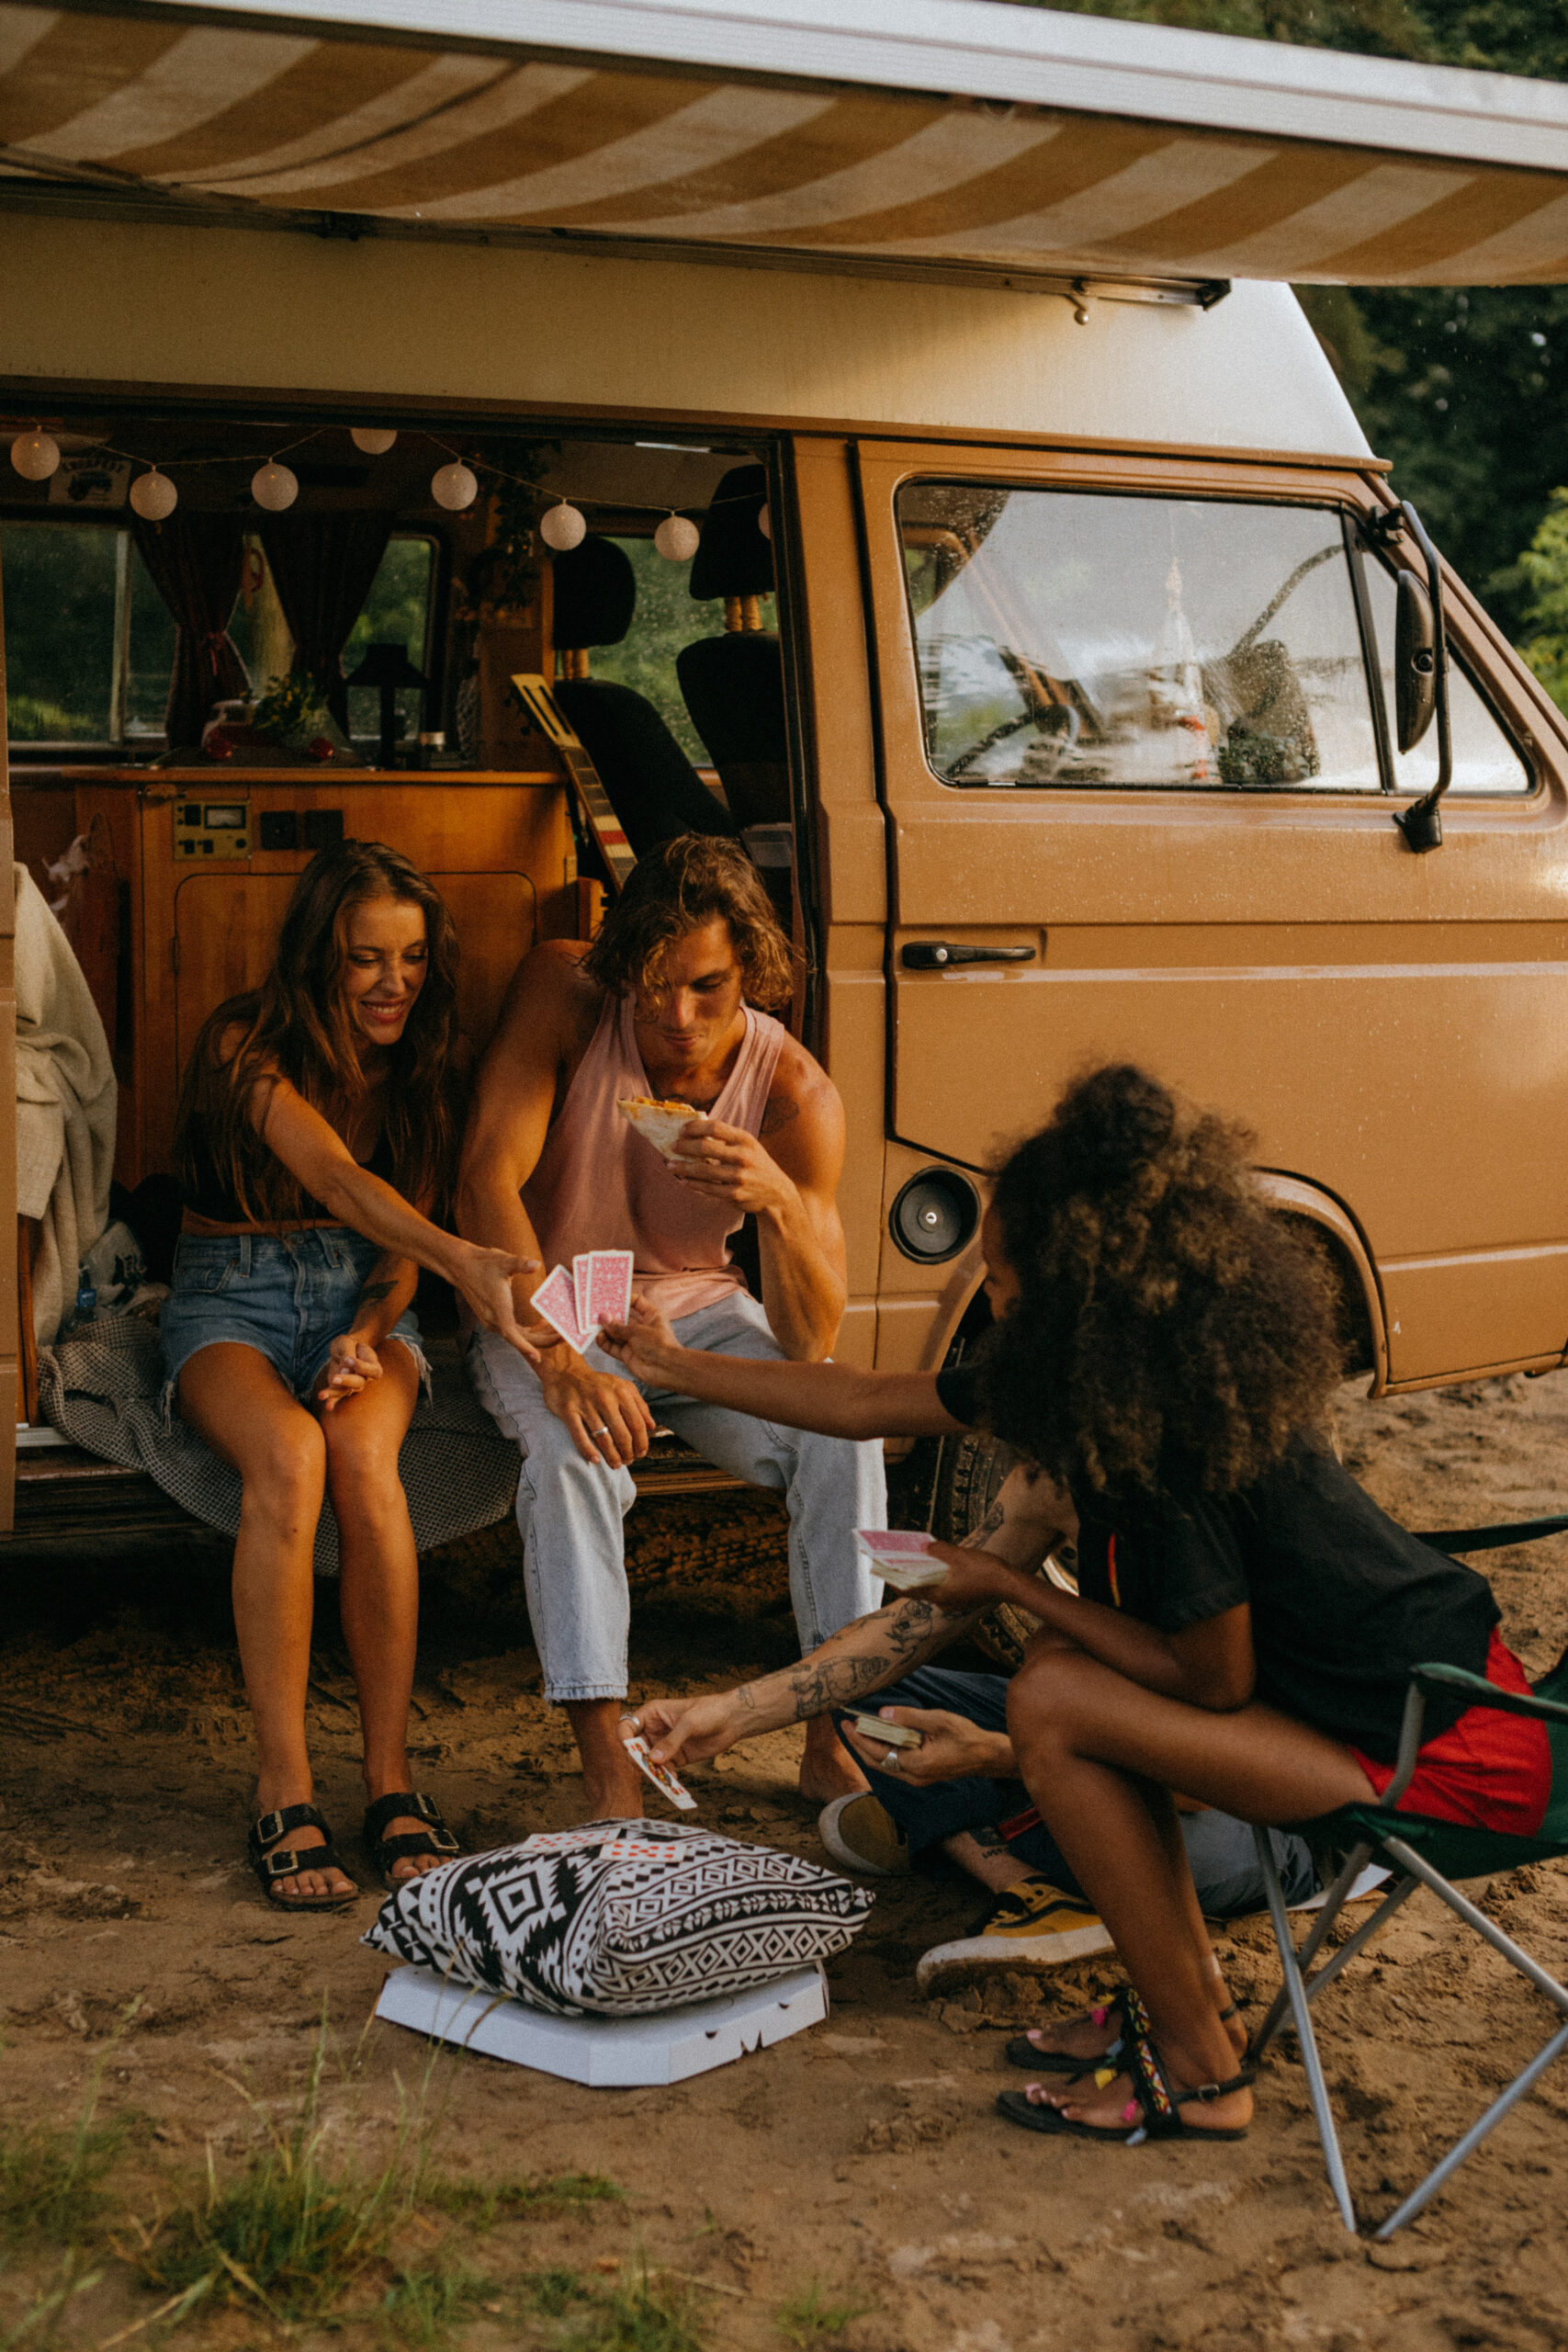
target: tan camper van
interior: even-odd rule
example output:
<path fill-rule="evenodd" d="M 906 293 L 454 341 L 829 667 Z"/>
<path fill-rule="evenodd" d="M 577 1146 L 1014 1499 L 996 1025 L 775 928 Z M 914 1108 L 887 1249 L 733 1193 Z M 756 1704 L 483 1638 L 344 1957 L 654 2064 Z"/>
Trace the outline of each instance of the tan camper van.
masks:
<path fill-rule="evenodd" d="M 616 0 L 575 13 L 517 0 L 502 39 L 477 5 L 36 6 L 0 0 L 0 560 L 6 605 L 15 854 L 39 878 L 80 841 L 75 943 L 116 1057 L 118 1178 L 131 1190 L 167 1172 L 178 1076 L 205 1014 L 263 971 L 293 876 L 343 831 L 390 841 L 434 875 L 458 920 L 467 1032 L 481 1046 L 510 969 L 534 939 L 584 931 L 659 786 L 745 836 L 795 930 L 803 976 L 794 1016 L 848 1105 L 846 1359 L 934 1365 L 978 1328 L 976 1229 L 988 1163 L 1089 1057 L 1125 1054 L 1248 1120 L 1280 1213 L 1311 1220 L 1334 1253 L 1360 1361 L 1390 1390 L 1562 1362 L 1568 1340 L 1568 728 L 1397 499 L 1284 279 L 1471 281 L 1562 276 L 1568 106 L 1556 89 L 961 0 L 926 0 L 897 34 L 870 1 L 708 15 Z M 18 1532 L 113 1521 L 39 1430 L 31 1331 L 6 1288 L 0 1346 L 21 1382 Z M 348 743 L 257 747 L 239 703 L 292 656 L 329 673 L 348 646 Z M 91 625 L 58 585 L 92 578 Z"/>

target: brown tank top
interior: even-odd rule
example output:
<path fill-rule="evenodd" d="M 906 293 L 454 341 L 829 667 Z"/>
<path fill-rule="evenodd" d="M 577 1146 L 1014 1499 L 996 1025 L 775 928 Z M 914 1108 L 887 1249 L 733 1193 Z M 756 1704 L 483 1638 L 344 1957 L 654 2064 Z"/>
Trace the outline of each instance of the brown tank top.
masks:
<path fill-rule="evenodd" d="M 636 1285 L 672 1320 L 720 1301 L 745 1283 L 726 1246 L 742 1221 L 727 1204 L 711 1202 L 672 1176 L 660 1152 L 632 1127 L 615 1107 L 617 1098 L 652 1094 L 634 1031 L 634 997 L 607 998 L 592 1040 L 548 1133 L 538 1162 L 521 1196 L 539 1240 L 546 1270 L 592 1250 L 631 1250 Z M 732 1070 L 708 1116 L 758 1135 L 786 1031 L 777 1020 L 746 1006 L 746 1030 Z"/>

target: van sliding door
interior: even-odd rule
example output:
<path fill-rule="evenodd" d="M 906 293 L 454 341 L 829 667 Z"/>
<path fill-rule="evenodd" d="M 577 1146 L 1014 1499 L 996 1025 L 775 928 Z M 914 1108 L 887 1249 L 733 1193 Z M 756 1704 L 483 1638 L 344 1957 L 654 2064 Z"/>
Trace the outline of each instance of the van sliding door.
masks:
<path fill-rule="evenodd" d="M 1439 853 L 1413 855 L 1390 820 L 1394 799 L 1426 780 L 1392 755 L 1383 705 L 1393 579 L 1361 543 L 1354 514 L 1372 503 L 1364 480 L 1319 469 L 874 445 L 859 450 L 885 726 L 883 787 L 891 824 L 891 1135 L 920 1152 L 979 1167 L 1047 1114 L 1071 1076 L 1098 1060 L 1130 1057 L 1255 1130 L 1259 1164 L 1310 1186 L 1349 1216 L 1376 1270 L 1393 1383 L 1555 1360 L 1568 1338 L 1568 1177 L 1560 1143 L 1568 1094 L 1568 842 L 1559 748 L 1481 615 L 1454 592 L 1456 776 Z"/>

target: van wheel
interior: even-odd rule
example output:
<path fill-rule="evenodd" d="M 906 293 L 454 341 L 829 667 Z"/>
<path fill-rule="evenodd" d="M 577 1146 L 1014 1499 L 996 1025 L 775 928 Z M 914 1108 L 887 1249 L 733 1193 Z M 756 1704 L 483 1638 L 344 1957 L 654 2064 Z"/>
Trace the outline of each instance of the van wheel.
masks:
<path fill-rule="evenodd" d="M 979 1432 L 968 1431 L 942 1440 L 934 1485 L 931 1531 L 942 1541 L 958 1544 L 982 1526 L 1018 1454 L 1003 1442 Z M 983 1617 L 973 1634 L 979 1647 L 1010 1676 L 1021 1664 L 1024 1646 L 1037 1622 L 1011 1603 L 1002 1603 Z"/>

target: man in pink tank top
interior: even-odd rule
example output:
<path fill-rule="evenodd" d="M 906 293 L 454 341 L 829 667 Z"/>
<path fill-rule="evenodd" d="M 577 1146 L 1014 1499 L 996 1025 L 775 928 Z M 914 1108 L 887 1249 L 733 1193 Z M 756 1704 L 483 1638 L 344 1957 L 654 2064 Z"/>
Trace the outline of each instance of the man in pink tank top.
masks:
<path fill-rule="evenodd" d="M 673 1321 L 686 1347 L 818 1362 L 832 1349 L 846 1297 L 845 1244 L 835 1201 L 845 1144 L 842 1104 L 828 1074 L 762 1006 L 789 1000 L 791 953 L 754 867 L 737 842 L 689 835 L 659 846 L 640 862 L 593 944 L 545 942 L 520 965 L 480 1071 L 458 1179 L 457 1224 L 463 1236 L 555 1266 L 592 1250 L 631 1250 L 637 1288 Z M 527 1304 L 539 1272 L 517 1283 L 517 1308 L 536 1360 L 477 1333 L 468 1360 L 478 1394 L 524 1453 L 517 1506 L 530 1614 L 549 1698 L 567 1708 L 582 1760 L 588 1818 L 637 1816 L 644 1787 L 620 1740 L 629 1617 L 621 1523 L 637 1493 L 630 1468 L 660 1422 L 720 1467 L 786 1496 L 792 1600 L 803 1652 L 876 1606 L 877 1592 L 853 1541 L 854 1529 L 886 1524 L 881 1446 L 789 1430 L 632 1381 L 597 1347 L 576 1352 Z M 808 1727 L 801 1789 L 819 1804 L 864 1784 L 824 1716 Z M 633 1096 L 691 1105 L 670 1161 L 615 1107 Z M 728 1245 L 748 1214 L 757 1221 L 762 1295 L 751 1298 Z"/>

